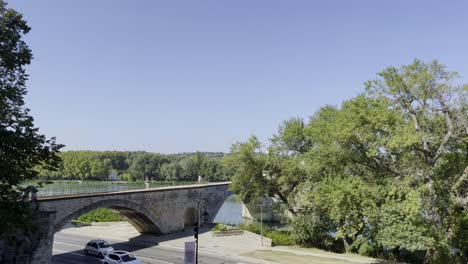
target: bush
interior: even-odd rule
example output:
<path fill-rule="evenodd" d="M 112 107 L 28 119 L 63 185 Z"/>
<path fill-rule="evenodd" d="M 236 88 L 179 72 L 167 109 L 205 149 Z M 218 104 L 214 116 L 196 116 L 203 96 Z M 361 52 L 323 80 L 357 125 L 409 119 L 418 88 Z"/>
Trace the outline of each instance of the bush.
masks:
<path fill-rule="evenodd" d="M 248 231 L 253 233 L 260 234 L 261 232 L 261 228 L 259 224 L 249 223 L 251 224 L 247 224 L 241 223 L 243 224 L 238 225 L 239 229 Z M 269 231 L 269 229 L 266 225 L 265 227 L 264 225 L 263 230 L 265 232 Z"/>
<path fill-rule="evenodd" d="M 290 233 L 286 231 L 270 231 L 266 233 L 265 236 L 271 239 L 272 239 L 272 245 L 275 246 L 287 246 L 294 245 L 294 239 Z"/>
<path fill-rule="evenodd" d="M 100 208 L 80 216 L 77 220 L 81 222 L 115 222 L 124 221 L 120 214 L 117 213 L 109 209 L 105 208 Z"/>
<path fill-rule="evenodd" d="M 263 232 L 265 236 L 266 237 L 272 239 L 272 242 L 273 246 L 285 246 L 294 245 L 295 240 L 293 236 L 290 232 L 286 231 L 282 231 L 274 230 L 269 227 L 264 225 L 263 228 Z M 253 223 L 249 224 L 241 224 L 238 226 L 240 229 L 248 231 L 257 234 L 261 235 L 261 228 L 260 224 L 256 223 Z"/>
<path fill-rule="evenodd" d="M 213 231 L 227 231 L 228 229 L 228 227 L 226 225 L 222 224 L 217 224 L 210 230 Z"/>

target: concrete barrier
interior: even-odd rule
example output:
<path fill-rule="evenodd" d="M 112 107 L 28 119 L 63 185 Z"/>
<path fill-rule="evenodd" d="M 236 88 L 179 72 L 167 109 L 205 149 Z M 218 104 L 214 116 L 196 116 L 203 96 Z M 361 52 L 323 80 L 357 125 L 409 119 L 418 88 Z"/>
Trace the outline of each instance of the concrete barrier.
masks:
<path fill-rule="evenodd" d="M 244 235 L 244 231 L 242 230 L 228 230 L 226 231 L 215 231 L 211 234 L 215 237 L 230 236 Z"/>

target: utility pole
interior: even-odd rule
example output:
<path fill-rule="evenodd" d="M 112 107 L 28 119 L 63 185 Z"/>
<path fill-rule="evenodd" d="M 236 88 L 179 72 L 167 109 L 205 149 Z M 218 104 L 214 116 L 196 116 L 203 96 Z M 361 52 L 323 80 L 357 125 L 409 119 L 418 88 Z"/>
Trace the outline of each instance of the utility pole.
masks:
<path fill-rule="evenodd" d="M 194 223 L 194 235 L 196 246 L 196 264 L 198 264 L 198 240 L 199 228 L 198 215 L 199 215 L 197 212 L 197 222 Z"/>
<path fill-rule="evenodd" d="M 262 196 L 261 212 L 261 216 L 260 214 L 261 218 L 261 245 L 263 248 L 263 203 L 264 201 Z"/>

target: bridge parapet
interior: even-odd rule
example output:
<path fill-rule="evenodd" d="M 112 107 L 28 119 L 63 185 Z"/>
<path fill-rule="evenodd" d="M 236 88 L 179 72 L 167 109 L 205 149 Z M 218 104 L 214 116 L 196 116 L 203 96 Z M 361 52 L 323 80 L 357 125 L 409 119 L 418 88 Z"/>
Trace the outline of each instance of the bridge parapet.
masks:
<path fill-rule="evenodd" d="M 162 187 L 138 190 L 132 190 L 115 192 L 99 193 L 92 193 L 56 196 L 42 197 L 38 198 L 40 211 L 55 211 L 54 231 L 57 232 L 67 223 L 83 214 L 101 207 L 106 207 L 119 212 L 140 232 L 145 233 L 167 233 L 183 229 L 187 212 L 191 209 L 197 209 L 197 205 L 200 200 L 200 207 L 207 211 L 208 215 L 206 218 L 207 222 L 212 222 L 218 211 L 226 198 L 229 182 L 224 182 L 220 183 L 215 183 Z"/>

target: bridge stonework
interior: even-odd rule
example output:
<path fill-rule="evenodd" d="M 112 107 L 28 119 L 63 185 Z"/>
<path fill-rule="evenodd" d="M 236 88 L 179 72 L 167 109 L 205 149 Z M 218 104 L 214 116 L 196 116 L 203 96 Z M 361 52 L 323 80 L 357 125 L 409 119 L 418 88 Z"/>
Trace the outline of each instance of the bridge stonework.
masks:
<path fill-rule="evenodd" d="M 50 233 L 49 242 L 53 242 L 53 233 L 60 231 L 66 224 L 83 214 L 102 207 L 109 208 L 118 212 L 141 233 L 148 233 L 163 234 L 183 230 L 188 220 L 194 221 L 193 212 L 196 212 L 199 204 L 201 223 L 212 222 L 227 196 L 229 182 L 223 183 L 215 183 L 167 187 L 106 193 L 97 193 L 62 196 L 46 197 L 39 198 L 39 211 L 48 212 L 56 217 L 50 217 L 49 224 Z M 52 250 L 52 243 L 46 243 L 35 256 L 38 261 L 43 255 L 44 263 L 49 263 Z M 201 216 L 206 211 L 209 215 Z"/>

